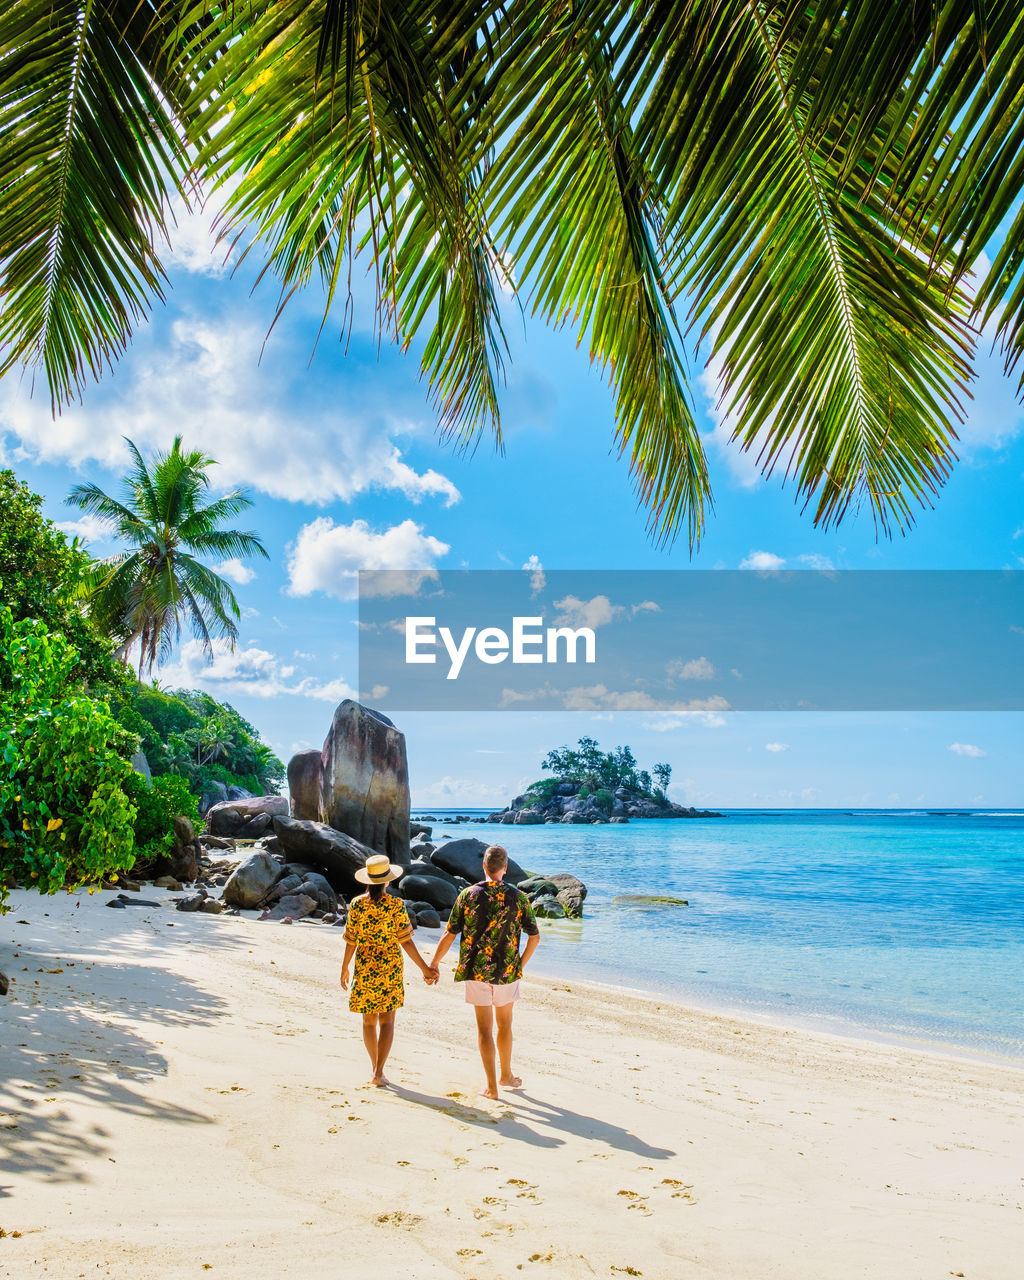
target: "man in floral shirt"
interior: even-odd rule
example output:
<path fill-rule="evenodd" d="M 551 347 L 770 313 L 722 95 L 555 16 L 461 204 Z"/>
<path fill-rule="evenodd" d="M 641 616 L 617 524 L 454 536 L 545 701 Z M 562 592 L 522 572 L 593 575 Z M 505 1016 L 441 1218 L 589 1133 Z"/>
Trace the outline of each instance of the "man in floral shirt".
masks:
<path fill-rule="evenodd" d="M 530 902 L 524 892 L 502 882 L 508 865 L 506 849 L 492 845 L 483 855 L 484 881 L 461 891 L 451 911 L 445 934 L 439 941 L 429 967 L 436 968 L 457 936 L 461 934 L 459 959 L 454 980 L 465 982 L 466 1002 L 474 1006 L 478 1033 L 478 1045 L 488 1081 L 482 1095 L 491 1099 L 498 1098 L 498 1084 L 515 1089 L 523 1081 L 512 1073 L 512 1016 L 524 967 L 539 944 L 539 931 Z M 526 947 L 520 955 L 520 940 L 523 933 L 527 935 Z M 500 1079 L 496 1072 L 496 1055 L 500 1065 Z M 497 1025 L 497 1056 L 495 1049 L 495 1021 Z"/>

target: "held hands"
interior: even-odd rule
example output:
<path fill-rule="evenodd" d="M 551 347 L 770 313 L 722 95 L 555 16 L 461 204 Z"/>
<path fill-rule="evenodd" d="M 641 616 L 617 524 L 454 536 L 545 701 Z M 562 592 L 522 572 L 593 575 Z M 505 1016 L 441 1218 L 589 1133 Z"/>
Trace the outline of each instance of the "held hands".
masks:
<path fill-rule="evenodd" d="M 426 984 L 431 986 L 437 984 L 439 980 L 439 970 L 437 966 L 425 966 L 423 970 L 423 977 Z"/>

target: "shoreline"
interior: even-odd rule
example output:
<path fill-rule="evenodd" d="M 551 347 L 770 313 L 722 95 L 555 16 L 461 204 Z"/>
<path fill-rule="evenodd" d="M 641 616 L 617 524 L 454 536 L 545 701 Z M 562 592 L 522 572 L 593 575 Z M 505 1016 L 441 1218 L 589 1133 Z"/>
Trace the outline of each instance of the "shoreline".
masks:
<path fill-rule="evenodd" d="M 208 1269 L 228 1279 L 347 1276 L 380 1280 L 382 1257 L 401 1256 L 400 1273 L 428 1280 L 506 1280 L 639 1274 L 651 1280 L 910 1279 L 958 1272 L 991 1280 L 1015 1278 L 1021 1214 L 1020 1151 L 1024 1122 L 1019 1069 L 737 1019 L 614 987 L 530 971 L 516 1022 L 516 1066 L 527 1083 L 490 1104 L 478 1098 L 481 1074 L 470 1017 L 446 960 L 440 986 L 427 990 L 409 965 L 387 1090 L 372 1090 L 357 1025 L 337 987 L 342 930 L 178 913 L 165 907 L 107 910 L 102 895 L 46 898 L 20 891 L 0 933 L 0 966 L 16 980 L 0 1011 L 0 1142 L 4 1149 L 0 1275 L 61 1280 L 93 1273 L 158 1280 Z"/>

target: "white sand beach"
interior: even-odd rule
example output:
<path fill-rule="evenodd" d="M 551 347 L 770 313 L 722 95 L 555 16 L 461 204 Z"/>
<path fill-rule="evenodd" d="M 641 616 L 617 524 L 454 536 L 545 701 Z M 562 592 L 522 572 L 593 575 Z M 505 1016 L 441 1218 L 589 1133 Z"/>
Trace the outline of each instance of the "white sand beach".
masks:
<path fill-rule="evenodd" d="M 47 899 L 17 891 L 0 926 L 0 967 L 14 980 L 0 1013 L 0 1270 L 4 1277 L 317 1277 L 509 1280 L 524 1276 L 768 1279 L 1016 1280 L 1024 1236 L 1024 1073 L 1014 1068 L 743 1022 L 581 983 L 530 976 L 517 1016 L 516 1062 L 525 1086 L 485 1102 L 470 1015 L 446 965 L 439 987 L 427 990 L 411 965 L 389 1073 L 394 1089 L 373 1090 L 357 1024 L 338 985 L 341 929 L 181 914 L 164 908 L 106 909 L 105 894 Z"/>

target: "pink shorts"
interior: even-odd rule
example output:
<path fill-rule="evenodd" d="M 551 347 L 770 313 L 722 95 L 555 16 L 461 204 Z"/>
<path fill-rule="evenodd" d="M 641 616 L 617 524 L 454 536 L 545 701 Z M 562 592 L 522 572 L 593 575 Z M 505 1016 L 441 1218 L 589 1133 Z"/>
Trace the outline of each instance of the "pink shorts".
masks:
<path fill-rule="evenodd" d="M 519 998 L 519 980 L 504 984 L 493 984 L 479 980 L 465 980 L 465 1002 L 475 1006 L 502 1006 L 513 1003 Z"/>

